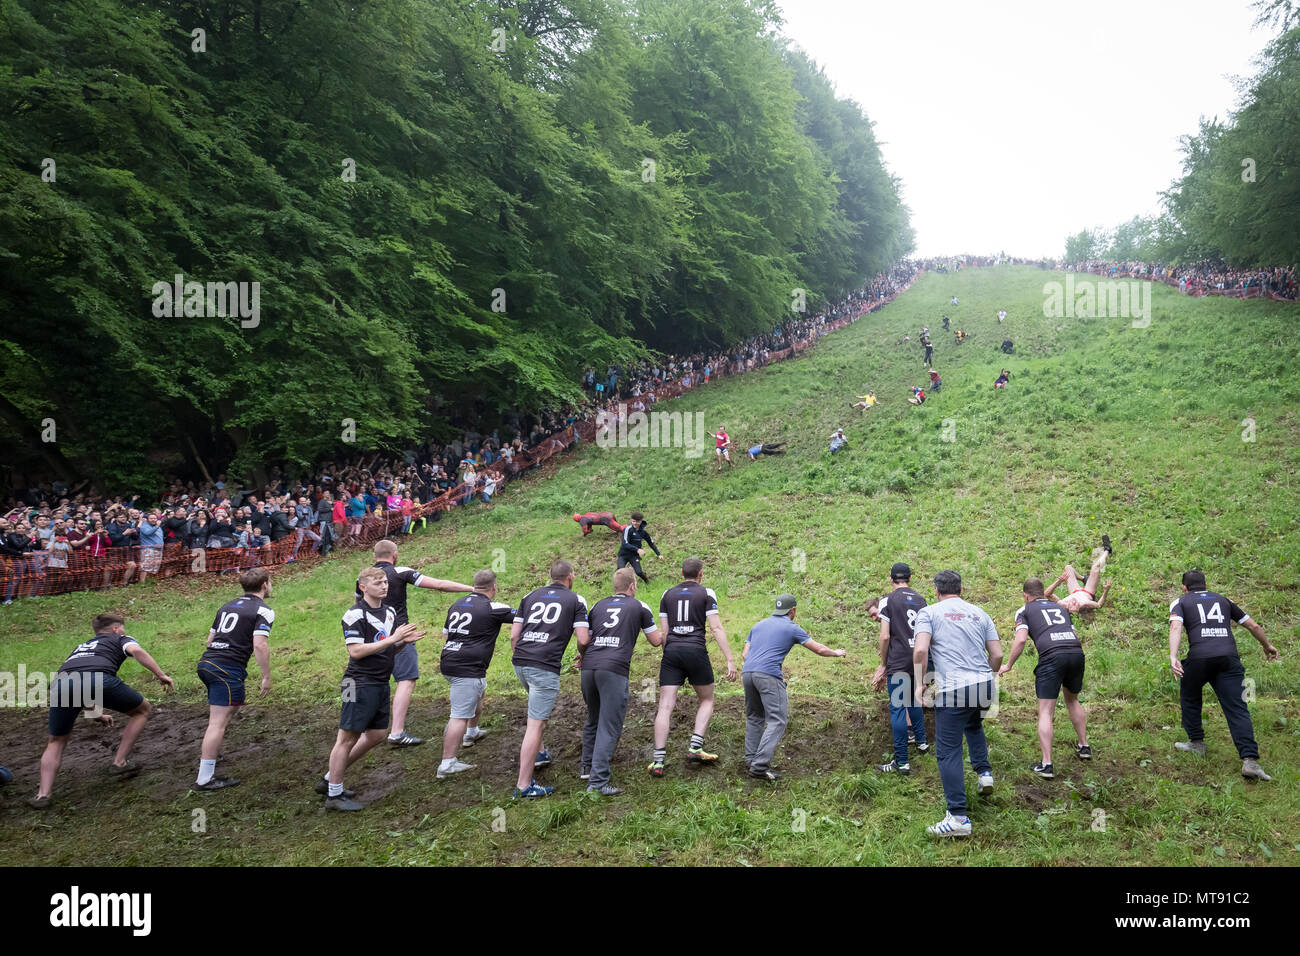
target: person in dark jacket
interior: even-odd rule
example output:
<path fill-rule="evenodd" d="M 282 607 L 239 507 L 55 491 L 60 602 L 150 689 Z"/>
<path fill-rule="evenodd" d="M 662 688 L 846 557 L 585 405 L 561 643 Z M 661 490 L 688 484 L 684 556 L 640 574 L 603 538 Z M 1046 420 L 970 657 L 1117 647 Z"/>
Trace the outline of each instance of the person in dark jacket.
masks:
<path fill-rule="evenodd" d="M 208 548 L 229 548 L 235 546 L 235 531 L 227 513 L 219 510 L 209 524 L 209 535 Z"/>
<path fill-rule="evenodd" d="M 211 533 L 207 512 L 201 509 L 195 515 L 187 524 L 183 539 L 185 546 L 191 549 L 205 549 Z"/>
<path fill-rule="evenodd" d="M 630 565 L 638 576 L 648 584 L 650 580 L 643 571 L 640 560 L 645 551 L 641 544 L 648 545 L 656 554 L 659 559 L 664 558 L 648 533 L 643 513 L 633 511 L 630 516 L 631 522 L 624 527 L 617 559 L 617 568 Z"/>
<path fill-rule="evenodd" d="M 292 532 L 288 515 L 281 508 L 273 506 L 269 519 L 269 536 L 272 544 L 288 536 Z"/>
<path fill-rule="evenodd" d="M 136 529 L 128 526 L 126 513 L 118 511 L 112 518 L 105 530 L 108 535 L 113 548 L 131 548 L 138 544 L 138 533 Z M 121 584 L 125 585 L 130 583 L 137 567 L 137 561 L 127 559 Z"/>

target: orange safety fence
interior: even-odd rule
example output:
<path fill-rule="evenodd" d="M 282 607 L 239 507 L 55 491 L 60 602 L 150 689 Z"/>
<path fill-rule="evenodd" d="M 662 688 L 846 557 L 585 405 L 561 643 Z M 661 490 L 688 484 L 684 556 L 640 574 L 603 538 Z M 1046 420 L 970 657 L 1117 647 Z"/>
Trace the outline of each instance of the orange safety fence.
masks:
<path fill-rule="evenodd" d="M 69 551 L 36 551 L 28 558 L 0 557 L 0 596 L 9 599 L 118 587 L 150 577 L 168 578 L 182 575 L 235 573 L 251 568 L 320 561 L 317 542 L 312 538 L 322 530 L 316 521 L 305 529 L 292 529 L 281 539 L 256 548 L 224 547 L 189 548 L 174 540 L 159 547 L 135 545 L 116 549 L 91 545 Z M 478 484 L 463 483 L 411 508 L 409 516 L 393 510 L 339 522 L 329 522 L 334 549 L 369 547 L 378 540 L 400 534 L 408 516 L 414 523 L 472 501 L 482 490 Z M 499 486 L 571 447 L 576 441 L 593 441 L 597 431 L 596 421 L 586 417 L 506 460 L 501 458 L 479 472 L 493 474 Z M 659 382 L 640 396 L 646 407 L 675 398 L 708 380 L 748 371 L 748 362 L 728 362 L 708 375 L 689 373 L 676 380 Z M 798 354 L 813 345 L 822 335 L 841 328 L 888 303 L 912 285 L 911 281 L 892 295 L 863 304 L 854 315 L 820 326 L 817 334 L 795 341 L 792 346 L 753 360 L 753 370 Z"/>

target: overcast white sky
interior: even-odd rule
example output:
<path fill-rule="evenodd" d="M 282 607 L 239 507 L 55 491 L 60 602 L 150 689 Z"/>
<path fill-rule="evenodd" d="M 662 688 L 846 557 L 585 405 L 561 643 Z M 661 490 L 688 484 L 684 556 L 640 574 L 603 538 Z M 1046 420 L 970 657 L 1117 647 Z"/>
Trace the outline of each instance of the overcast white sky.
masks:
<path fill-rule="evenodd" d="M 824 67 L 839 96 L 855 99 L 873 122 L 890 170 L 902 179 L 920 255 L 1005 252 L 1015 256 L 1061 256 L 1067 234 L 1095 225 L 1110 228 L 1136 215 L 1158 212 L 1160 192 L 1181 174 L 1179 137 L 1196 131 L 1200 115 L 1225 117 L 1239 100 L 1232 78 L 1253 76 L 1253 61 L 1273 34 L 1268 28 L 1252 29 L 1255 15 L 1248 0 L 991 0 L 778 0 L 787 21 L 783 32 Z"/>

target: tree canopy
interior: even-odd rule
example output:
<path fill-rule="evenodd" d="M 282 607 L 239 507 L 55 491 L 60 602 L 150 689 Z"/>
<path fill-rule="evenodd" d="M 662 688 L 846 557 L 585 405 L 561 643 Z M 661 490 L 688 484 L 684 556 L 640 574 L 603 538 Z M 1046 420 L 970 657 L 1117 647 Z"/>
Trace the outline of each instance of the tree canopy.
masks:
<path fill-rule="evenodd" d="M 217 0 L 0 0 L 0 189 L 0 303 L 9 319 L 0 335 L 0 436 L 27 467 L 97 476 L 106 487 L 151 488 L 165 473 L 206 463 L 245 471 L 268 461 L 307 463 L 339 447 L 345 418 L 365 447 L 392 447 L 445 430 L 449 421 L 552 406 L 576 396 L 581 368 L 637 358 L 649 347 L 675 351 L 728 344 L 787 318 L 794 288 L 814 303 L 844 295 L 912 247 L 906 210 L 860 106 L 836 97 L 823 72 L 785 41 L 771 0 Z M 256 324 L 232 316 L 155 314 L 156 284 L 258 282 L 261 310 Z M 42 421 L 54 420 L 58 440 L 42 441 Z"/>

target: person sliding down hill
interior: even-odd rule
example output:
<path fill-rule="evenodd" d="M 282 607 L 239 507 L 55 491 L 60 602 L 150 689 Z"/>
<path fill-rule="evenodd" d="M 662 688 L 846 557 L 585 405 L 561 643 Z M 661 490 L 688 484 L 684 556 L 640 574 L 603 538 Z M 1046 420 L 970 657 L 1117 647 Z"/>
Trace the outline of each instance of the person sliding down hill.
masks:
<path fill-rule="evenodd" d="M 936 393 L 941 390 L 942 379 L 934 368 L 929 368 L 929 375 L 931 382 L 931 392 Z"/>
<path fill-rule="evenodd" d="M 994 383 L 994 388 L 1006 388 L 1008 384 L 1011 370 L 1003 368 Z"/>
<path fill-rule="evenodd" d="M 1101 598 L 1096 600 L 1097 586 L 1108 557 L 1112 552 L 1111 542 L 1108 535 L 1102 535 L 1103 547 L 1095 550 L 1093 554 L 1093 562 L 1085 584 L 1081 586 L 1074 568 L 1068 564 L 1062 573 L 1045 591 L 1045 598 L 1052 601 L 1055 588 L 1064 582 L 1068 585 L 1069 593 L 1058 602 L 1072 613 L 1077 613 L 1084 610 L 1094 610 L 1102 607 L 1112 582 L 1108 578 L 1104 585 Z"/>
<path fill-rule="evenodd" d="M 837 452 L 847 446 L 847 439 L 842 429 L 837 429 L 830 437 L 829 451 L 833 453 Z"/>
<path fill-rule="evenodd" d="M 860 400 L 851 404 L 851 408 L 857 408 L 868 409 L 880 403 L 879 402 L 873 391 L 868 391 L 865 395 L 855 396 Z"/>
<path fill-rule="evenodd" d="M 961 345 L 970 336 L 962 329 L 958 329 L 955 334 L 956 344 Z"/>
<path fill-rule="evenodd" d="M 912 396 L 907 399 L 908 402 L 917 406 L 922 405 L 926 399 L 925 391 L 920 387 L 912 387 Z"/>
<path fill-rule="evenodd" d="M 783 448 L 784 442 L 780 443 L 761 443 L 751 447 L 748 450 L 748 454 L 751 461 L 755 460 L 762 454 L 773 455 L 784 454 Z"/>
<path fill-rule="evenodd" d="M 625 526 L 619 523 L 612 513 L 605 512 L 597 513 L 589 512 L 582 514 L 576 514 L 572 516 L 573 520 L 579 523 L 584 537 L 590 534 L 594 525 L 601 525 L 621 534 Z"/>

